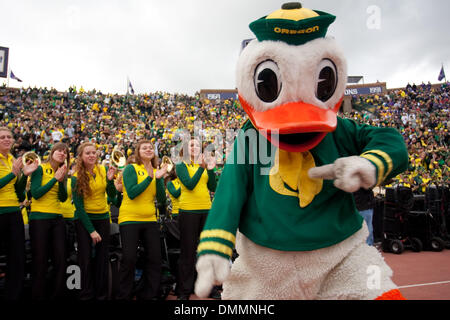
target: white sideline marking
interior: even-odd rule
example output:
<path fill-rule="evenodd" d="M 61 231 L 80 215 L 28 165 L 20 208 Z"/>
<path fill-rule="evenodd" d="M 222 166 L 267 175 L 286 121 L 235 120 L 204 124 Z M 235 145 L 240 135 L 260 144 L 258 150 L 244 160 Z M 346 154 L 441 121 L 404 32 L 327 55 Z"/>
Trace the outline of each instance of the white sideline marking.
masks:
<path fill-rule="evenodd" d="M 409 285 L 403 286 L 399 286 L 398 288 L 400 289 L 414 287 L 425 286 L 432 285 L 443 284 L 450 283 L 450 281 L 443 281 L 439 282 L 436 282 L 420 284 Z"/>

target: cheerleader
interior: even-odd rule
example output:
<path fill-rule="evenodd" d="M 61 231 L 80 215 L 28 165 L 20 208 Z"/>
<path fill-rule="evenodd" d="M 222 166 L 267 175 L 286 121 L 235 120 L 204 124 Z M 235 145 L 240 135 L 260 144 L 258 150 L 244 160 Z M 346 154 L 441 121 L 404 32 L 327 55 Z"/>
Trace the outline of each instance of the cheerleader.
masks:
<path fill-rule="evenodd" d="M 99 164 L 96 146 L 89 142 L 83 142 L 78 149 L 74 175 L 72 177 L 72 195 L 75 207 L 75 222 L 77 234 L 78 254 L 78 261 L 81 271 L 81 281 L 80 300 L 106 300 L 108 296 L 109 252 L 110 222 L 110 212 L 107 197 L 113 199 L 117 196 L 114 184 L 114 176 L 117 169 L 111 166 L 107 170 L 105 166 Z"/>
<path fill-rule="evenodd" d="M 182 162 L 176 165 L 176 173 L 180 182 L 181 192 L 179 199 L 179 215 L 178 220 L 180 232 L 180 254 L 178 266 L 179 272 L 178 300 L 188 300 L 194 289 L 194 284 L 196 276 L 195 268 L 196 258 L 196 251 L 200 234 L 203 228 L 208 213 L 211 206 L 211 200 L 209 191 L 214 192 L 216 187 L 216 181 L 214 173 L 215 161 L 214 157 L 204 157 L 201 153 L 201 143 L 197 140 L 191 139 L 186 147 L 188 154 L 182 158 L 188 160 L 188 162 Z"/>
<path fill-rule="evenodd" d="M 12 146 L 14 142 L 12 133 L 7 127 L 1 127 L 0 130 L 0 244 L 3 244 L 6 252 L 5 298 L 12 300 L 19 300 L 22 291 L 24 275 L 25 259 L 25 244 L 24 223 L 20 208 L 20 202 L 25 201 L 25 190 L 27 182 L 27 176 L 31 174 L 38 166 L 37 162 L 27 166 L 23 166 L 21 158 L 15 159 L 10 152 Z M 20 175 L 22 166 L 24 175 Z"/>
<path fill-rule="evenodd" d="M 120 266 L 120 285 L 118 299 L 128 300 L 133 298 L 133 289 L 138 243 L 140 239 L 145 250 L 145 263 L 142 278 L 144 282 L 142 291 L 138 293 L 138 299 L 157 299 L 161 278 L 161 267 L 162 263 L 159 225 L 157 221 L 155 199 L 161 204 L 165 204 L 166 200 L 163 176 L 167 171 L 166 165 L 157 171 L 157 160 L 152 142 L 148 140 L 142 140 L 137 143 L 135 150 L 135 163 L 127 165 L 123 172 L 123 198 L 119 213 L 119 222 L 122 246 L 122 260 Z"/>
<path fill-rule="evenodd" d="M 65 282 L 66 268 L 65 225 L 62 213 L 62 208 L 61 203 L 67 200 L 66 180 L 67 166 L 65 163 L 70 161 L 68 146 L 64 143 L 56 143 L 51 150 L 47 162 L 42 163 L 31 176 L 31 193 L 32 197 L 30 214 L 29 218 L 30 236 L 32 255 L 32 298 L 35 300 L 42 300 L 46 298 L 46 278 L 48 271 L 48 262 L 50 255 L 54 270 L 54 283 L 50 298 L 62 298 L 65 290 Z"/>

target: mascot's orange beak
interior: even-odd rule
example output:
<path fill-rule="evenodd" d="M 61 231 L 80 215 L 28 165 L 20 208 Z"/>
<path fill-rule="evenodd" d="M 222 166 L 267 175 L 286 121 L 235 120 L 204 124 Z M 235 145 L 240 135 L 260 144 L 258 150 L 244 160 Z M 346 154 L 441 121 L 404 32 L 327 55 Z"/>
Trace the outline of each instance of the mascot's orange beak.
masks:
<path fill-rule="evenodd" d="M 342 102 L 343 96 L 333 109 L 323 109 L 307 103 L 301 102 L 292 102 L 281 105 L 266 111 L 257 111 L 239 95 L 240 102 L 255 128 L 272 143 L 276 146 L 284 150 L 291 152 L 302 152 L 307 151 L 317 146 L 327 133 L 334 131 L 337 125 L 337 114 Z"/>

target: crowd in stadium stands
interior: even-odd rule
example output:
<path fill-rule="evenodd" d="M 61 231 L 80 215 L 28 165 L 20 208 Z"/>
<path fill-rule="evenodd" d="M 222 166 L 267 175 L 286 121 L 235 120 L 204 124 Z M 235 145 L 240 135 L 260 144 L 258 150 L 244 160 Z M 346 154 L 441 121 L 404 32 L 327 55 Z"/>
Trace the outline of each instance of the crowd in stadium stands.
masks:
<path fill-rule="evenodd" d="M 132 95 L 104 94 L 94 90 L 88 92 L 82 89 L 71 88 L 66 92 L 59 92 L 54 89 L 41 88 L 15 89 L 2 87 L 0 91 L 0 124 L 12 128 L 16 141 L 13 152 L 15 156 L 32 149 L 45 158 L 52 145 L 59 141 L 66 142 L 70 145 L 71 151 L 75 155 L 77 147 L 84 141 L 90 140 L 96 143 L 102 159 L 106 159 L 116 145 L 129 156 L 136 141 L 142 138 L 151 139 L 155 145 L 160 158 L 164 155 L 170 155 L 170 148 L 176 145 L 180 140 L 174 141 L 174 135 L 183 129 L 188 129 L 192 135 L 196 125 L 200 124 L 200 130 L 205 141 L 216 130 L 239 129 L 245 120 L 245 112 L 232 100 L 225 100 L 218 104 L 199 97 L 159 92 L 150 94 Z"/>
<path fill-rule="evenodd" d="M 351 113 L 343 115 L 355 120 L 360 123 L 365 123 L 376 126 L 387 126 L 397 128 L 402 135 L 408 148 L 410 161 L 408 170 L 391 181 L 389 185 L 399 184 L 411 187 L 415 193 L 424 193 L 428 185 L 432 183 L 436 185 L 450 184 L 450 159 L 449 152 L 450 136 L 448 131 L 450 126 L 449 108 L 449 97 L 450 87 L 448 83 L 433 88 L 430 83 L 418 85 L 408 85 L 405 89 L 388 91 L 386 95 L 353 97 L 353 104 L 354 108 Z"/>
<path fill-rule="evenodd" d="M 204 141 L 213 141 L 214 130 L 220 130 L 224 138 L 228 136 L 228 141 L 224 141 L 222 146 L 225 150 L 232 141 L 225 131 L 239 129 L 247 118 L 238 101 L 226 100 L 218 102 L 201 99 L 199 95 L 191 96 L 161 92 L 133 95 L 104 94 L 96 90 L 86 91 L 82 88 L 71 87 L 67 92 L 59 92 L 54 89 L 40 88 L 28 88 L 16 89 L 3 86 L 0 90 L 0 126 L 6 126 L 12 129 L 16 141 L 12 151 L 16 157 L 29 150 L 33 150 L 45 159 L 52 145 L 59 141 L 67 142 L 73 154 L 82 142 L 88 140 L 96 143 L 102 159 L 107 159 L 113 148 L 118 145 L 129 156 L 136 141 L 141 138 L 151 139 L 154 143 L 160 158 L 164 155 L 170 155 L 170 151 L 178 142 L 175 136 L 181 129 L 188 129 L 192 134 L 196 123 L 200 123 Z M 398 183 L 410 186 L 417 192 L 424 192 L 426 186 L 431 183 L 440 184 L 450 184 L 449 129 L 449 84 L 444 84 L 437 88 L 423 84 L 418 86 L 409 84 L 405 89 L 389 91 L 386 95 L 353 97 L 353 111 L 340 116 L 351 118 L 358 122 L 378 126 L 390 126 L 398 129 L 404 137 L 409 150 L 410 162 L 408 171 L 398 176 L 390 183 Z M 218 171 L 222 167 L 219 162 Z"/>

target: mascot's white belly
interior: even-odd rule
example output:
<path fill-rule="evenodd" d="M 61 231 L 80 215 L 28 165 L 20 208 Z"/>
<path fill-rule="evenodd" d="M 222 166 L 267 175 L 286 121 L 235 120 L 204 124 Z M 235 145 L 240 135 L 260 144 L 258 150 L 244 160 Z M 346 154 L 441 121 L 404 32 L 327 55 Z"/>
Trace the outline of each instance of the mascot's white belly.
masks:
<path fill-rule="evenodd" d="M 325 300 L 334 299 L 367 299 L 372 300 L 384 293 L 397 287 L 391 280 L 392 272 L 378 251 L 373 247 L 369 247 L 366 243 L 368 232 L 365 223 L 362 229 L 347 239 L 333 246 L 317 250 L 296 252 L 275 250 L 257 245 L 238 231 L 236 242 L 236 249 L 239 255 L 233 264 L 230 277 L 224 282 L 222 298 L 233 300 L 278 300 L 321 299 Z"/>

